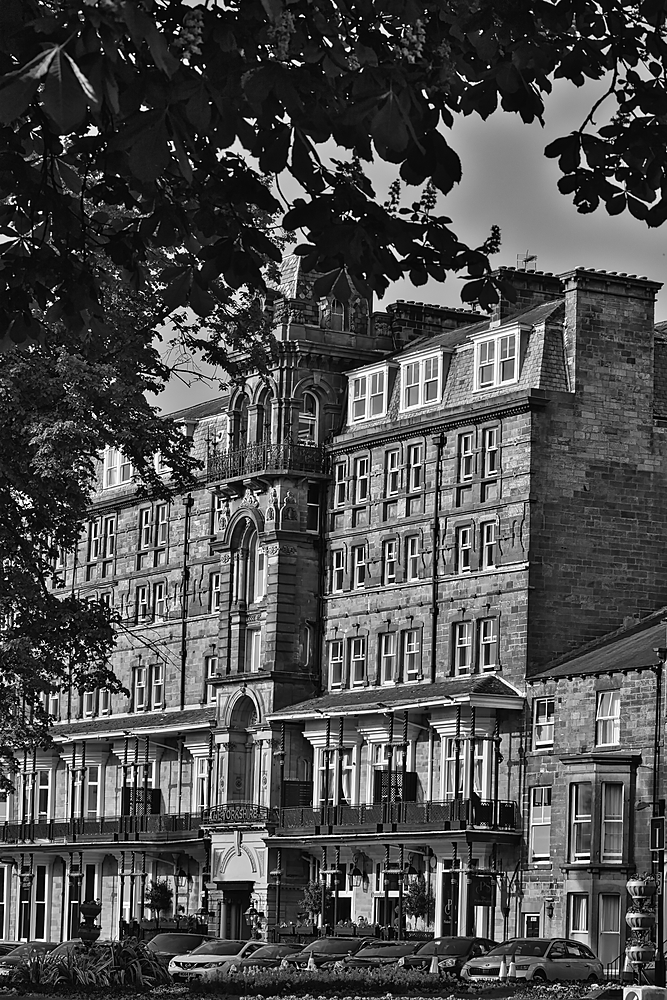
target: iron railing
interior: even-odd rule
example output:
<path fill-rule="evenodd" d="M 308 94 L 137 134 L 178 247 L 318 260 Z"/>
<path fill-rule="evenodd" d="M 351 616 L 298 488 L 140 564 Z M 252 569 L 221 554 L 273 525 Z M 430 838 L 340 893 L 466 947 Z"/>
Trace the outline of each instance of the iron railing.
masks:
<path fill-rule="evenodd" d="M 320 807 L 285 807 L 276 811 L 275 823 L 278 828 L 284 830 L 311 829 L 315 827 L 376 828 L 380 825 L 393 824 L 400 827 L 417 827 L 435 831 L 456 828 L 480 828 L 516 832 L 520 830 L 519 812 L 516 802 L 503 800 L 485 800 L 476 799 L 456 799 L 438 802 L 387 802 L 370 805 L 328 805 Z"/>
<path fill-rule="evenodd" d="M 65 842 L 114 840 L 121 841 L 155 837 L 166 840 L 176 840 L 198 832 L 201 825 L 201 813 L 176 815 L 154 814 L 108 817 L 97 819 L 75 819 L 0 824 L 0 843 L 7 845 L 41 841 Z"/>
<path fill-rule="evenodd" d="M 231 802 L 204 810 L 202 817 L 202 823 L 211 825 L 222 826 L 257 825 L 265 826 L 271 817 L 271 810 L 266 806 L 248 802 Z"/>
<path fill-rule="evenodd" d="M 207 456 L 206 474 L 207 482 L 238 479 L 263 472 L 285 472 L 290 471 L 320 473 L 325 471 L 325 459 L 324 450 L 317 446 L 297 444 L 286 442 L 281 444 L 257 443 L 223 452 L 216 449 L 210 449 Z"/>

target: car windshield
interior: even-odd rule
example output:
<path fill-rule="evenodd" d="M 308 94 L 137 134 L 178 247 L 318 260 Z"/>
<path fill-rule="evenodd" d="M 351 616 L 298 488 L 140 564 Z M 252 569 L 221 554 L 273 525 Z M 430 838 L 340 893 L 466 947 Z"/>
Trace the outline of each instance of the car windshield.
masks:
<path fill-rule="evenodd" d="M 256 950 L 252 955 L 252 959 L 268 959 L 280 957 L 296 952 L 300 950 L 297 946 L 275 945 L 265 945 Z"/>
<path fill-rule="evenodd" d="M 202 935 L 194 934 L 177 934 L 160 934 L 155 936 L 148 944 L 148 950 L 170 952 L 176 954 L 190 951 L 202 943 Z"/>
<path fill-rule="evenodd" d="M 509 957 L 514 955 L 518 955 L 530 957 L 544 957 L 550 941 L 526 939 L 528 940 L 521 940 L 509 941 L 494 948 L 488 953 L 488 956 L 504 956 Z"/>
<path fill-rule="evenodd" d="M 463 955 L 470 949 L 470 939 L 453 937 L 445 941 L 441 940 L 428 942 L 419 949 L 417 954 L 422 955 Z"/>
<path fill-rule="evenodd" d="M 410 954 L 414 949 L 414 943 L 396 944 L 389 943 L 388 947 L 379 945 L 369 948 L 363 948 L 357 953 L 359 958 L 363 959 L 380 956 L 385 957 L 394 957 L 398 955 L 403 955 Z"/>
<path fill-rule="evenodd" d="M 329 954 L 346 953 L 352 949 L 354 942 L 349 940 L 342 939 L 338 940 L 324 940 L 313 943 L 308 949 L 312 954 Z"/>
<path fill-rule="evenodd" d="M 11 957 L 21 958 L 34 952 L 40 952 L 53 950 L 56 945 L 45 942 L 24 942 L 10 952 Z"/>
<path fill-rule="evenodd" d="M 192 955 L 237 955 L 246 943 L 245 941 L 220 939 L 205 942 L 191 952 Z"/>

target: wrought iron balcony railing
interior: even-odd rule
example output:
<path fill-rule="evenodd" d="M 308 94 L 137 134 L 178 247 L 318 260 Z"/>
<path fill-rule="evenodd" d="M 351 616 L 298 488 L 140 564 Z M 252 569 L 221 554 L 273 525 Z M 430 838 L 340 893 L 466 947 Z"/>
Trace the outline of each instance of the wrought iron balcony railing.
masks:
<path fill-rule="evenodd" d="M 210 449 L 207 456 L 206 474 L 208 482 L 240 479 L 264 472 L 299 472 L 322 473 L 325 469 L 324 449 L 316 446 L 286 442 L 281 444 L 261 443 L 250 444 L 240 448 L 221 451 Z"/>
<path fill-rule="evenodd" d="M 231 802 L 226 804 L 216 806 L 204 811 L 202 815 L 202 823 L 217 826 L 239 826 L 243 825 L 266 826 L 275 810 L 271 810 L 266 806 L 248 802 Z"/>
<path fill-rule="evenodd" d="M 517 804 L 512 801 L 475 799 L 456 799 L 439 802 L 388 802 L 377 804 L 352 806 L 343 804 L 318 807 L 286 807 L 276 811 L 275 824 L 278 831 L 314 830 L 320 827 L 375 830 L 380 826 L 393 825 L 407 830 L 412 827 L 431 831 L 457 829 L 487 829 L 519 833 L 520 825 Z"/>
<path fill-rule="evenodd" d="M 0 825 L 0 844 L 8 845 L 40 841 L 63 842 L 121 841 L 149 838 L 176 840 L 197 833 L 201 825 L 201 813 L 176 815 L 158 814 L 144 814 L 101 818 L 40 821 L 31 821 L 19 823 L 7 823 Z"/>

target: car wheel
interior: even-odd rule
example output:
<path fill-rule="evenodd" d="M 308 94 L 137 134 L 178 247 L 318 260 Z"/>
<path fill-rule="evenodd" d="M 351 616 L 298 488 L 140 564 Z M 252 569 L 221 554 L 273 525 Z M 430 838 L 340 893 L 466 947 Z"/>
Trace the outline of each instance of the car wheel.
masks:
<path fill-rule="evenodd" d="M 543 970 L 539 969 L 533 973 L 532 980 L 535 982 L 546 982 L 547 978 L 546 974 Z"/>

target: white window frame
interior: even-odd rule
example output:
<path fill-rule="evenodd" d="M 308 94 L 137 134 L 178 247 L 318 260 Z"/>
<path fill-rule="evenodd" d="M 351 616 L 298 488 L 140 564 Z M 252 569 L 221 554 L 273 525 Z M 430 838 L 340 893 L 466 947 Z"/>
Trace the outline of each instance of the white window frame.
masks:
<path fill-rule="evenodd" d="M 409 412 L 422 407 L 436 405 L 440 400 L 442 392 L 442 353 L 432 353 L 418 357 L 413 356 L 401 363 L 401 381 L 400 412 Z"/>
<path fill-rule="evenodd" d="M 569 938 L 587 943 L 589 931 L 589 896 L 585 893 L 568 893 L 567 908 L 568 909 L 567 920 L 568 927 L 567 932 Z"/>
<path fill-rule="evenodd" d="M 93 764 L 86 767 L 84 794 L 84 818 L 93 819 L 99 818 L 102 813 L 101 806 L 103 784 L 102 779 L 102 768 L 100 764 Z M 95 809 L 91 812 L 90 805 L 90 790 L 95 788 Z M 95 769 L 96 774 L 95 779 L 91 781 L 91 770 Z"/>
<path fill-rule="evenodd" d="M 465 620 L 454 623 L 453 628 L 454 652 L 454 674 L 458 676 L 466 676 L 472 673 L 473 633 L 473 624 L 472 620 Z"/>
<path fill-rule="evenodd" d="M 383 585 L 388 586 L 394 585 L 397 580 L 398 544 L 396 539 L 388 539 L 383 542 Z"/>
<path fill-rule="evenodd" d="M 33 818 L 38 822 L 46 822 L 52 818 L 52 769 L 38 768 L 35 773 L 34 788 L 34 793 Z M 45 792 L 46 804 L 46 809 L 40 809 L 41 792 Z"/>
<path fill-rule="evenodd" d="M 495 559 L 496 547 L 496 525 L 495 521 L 488 521 L 482 523 L 480 527 L 481 537 L 482 559 L 482 570 L 496 569 Z"/>
<path fill-rule="evenodd" d="M 297 438 L 299 444 L 313 447 L 318 444 L 319 401 L 315 393 L 310 390 L 305 390 L 302 395 L 299 407 L 298 415 Z M 313 401 L 313 413 L 308 409 L 306 405 L 309 399 Z"/>
<path fill-rule="evenodd" d="M 153 584 L 153 614 L 154 620 L 159 621 L 167 619 L 166 585 L 163 581 Z"/>
<path fill-rule="evenodd" d="M 156 532 L 155 543 L 156 547 L 166 547 L 168 540 L 169 516 L 169 508 L 168 504 L 164 503 L 156 505 L 155 514 L 155 534 Z"/>
<path fill-rule="evenodd" d="M 254 574 L 254 601 L 262 600 L 266 595 L 266 569 L 267 561 L 265 549 L 258 545 L 255 550 L 254 555 L 254 564 L 253 568 Z"/>
<path fill-rule="evenodd" d="M 101 688 L 99 691 L 99 697 L 98 712 L 100 716 L 107 716 L 111 714 L 111 692 L 106 688 Z"/>
<path fill-rule="evenodd" d="M 209 762 L 208 757 L 196 756 L 195 779 L 195 807 L 196 811 L 201 811 L 208 808 L 209 778 Z"/>
<path fill-rule="evenodd" d="M 624 786 L 622 782 L 602 782 L 601 834 L 600 846 L 602 862 L 611 863 L 621 863 L 623 859 L 624 793 Z M 617 794 L 620 789 L 620 812 L 612 813 L 610 806 L 608 789 L 615 788 Z M 620 850 L 609 850 L 606 845 L 613 840 L 614 834 L 620 835 Z"/>
<path fill-rule="evenodd" d="M 367 675 L 366 663 L 367 647 L 366 636 L 357 636 L 350 639 L 350 687 L 356 687 L 365 686 Z"/>
<path fill-rule="evenodd" d="M 533 749 L 545 747 L 554 747 L 555 702 L 555 698 L 551 696 L 534 698 L 533 705 Z"/>
<path fill-rule="evenodd" d="M 335 639 L 329 641 L 329 687 L 333 689 L 343 687 L 344 671 L 344 641 L 341 639 Z"/>
<path fill-rule="evenodd" d="M 133 476 L 133 469 L 131 464 L 119 449 L 108 446 L 105 450 L 103 458 L 103 489 L 111 488 L 130 482 Z"/>
<path fill-rule="evenodd" d="M 486 618 L 479 621 L 479 668 L 481 672 L 495 670 L 498 662 L 498 620 L 495 618 Z"/>
<path fill-rule="evenodd" d="M 400 449 L 394 448 L 385 452 L 385 493 L 387 497 L 395 496 L 399 493 L 400 485 Z"/>
<path fill-rule="evenodd" d="M 115 551 L 115 539 L 116 515 L 110 515 L 102 518 L 102 558 L 112 558 Z"/>
<path fill-rule="evenodd" d="M 148 585 L 143 584 L 137 586 L 135 594 L 136 616 L 137 624 L 146 621 L 150 618 L 150 602 Z"/>
<path fill-rule="evenodd" d="M 465 525 L 456 528 L 456 570 L 458 575 L 470 573 L 472 569 L 473 525 Z"/>
<path fill-rule="evenodd" d="M 473 481 L 474 471 L 474 437 L 473 432 L 467 432 L 460 435 L 458 441 L 458 483 L 467 483 Z"/>
<path fill-rule="evenodd" d="M 261 668 L 261 649 L 262 643 L 261 638 L 262 634 L 260 628 L 255 628 L 246 630 L 246 671 L 253 673 L 259 672 Z"/>
<path fill-rule="evenodd" d="M 596 738 L 595 745 L 599 747 L 620 745 L 620 690 L 615 690 L 598 692 L 596 702 Z"/>
<path fill-rule="evenodd" d="M 82 693 L 82 714 L 83 718 L 93 718 L 95 715 L 96 692 L 93 688 L 92 690 L 84 690 Z"/>
<path fill-rule="evenodd" d="M 398 632 L 386 632 L 380 634 L 380 676 L 381 684 L 391 684 L 395 683 L 398 647 Z"/>
<path fill-rule="evenodd" d="M 331 585 L 332 593 L 341 593 L 344 589 L 345 563 L 345 550 L 342 548 L 332 550 L 332 583 Z"/>
<path fill-rule="evenodd" d="M 422 443 L 408 445 L 408 493 L 415 493 L 421 491 L 423 487 L 424 475 L 424 447 Z"/>
<path fill-rule="evenodd" d="M 205 656 L 205 683 L 206 689 L 205 700 L 207 704 L 217 704 L 217 690 L 209 681 L 216 677 L 219 665 L 219 659 L 217 655 Z"/>
<path fill-rule="evenodd" d="M 151 668 L 151 702 L 150 707 L 155 710 L 165 707 L 165 667 L 163 663 L 154 663 Z"/>
<path fill-rule="evenodd" d="M 366 564 L 365 545 L 355 545 L 351 547 L 352 570 L 352 589 L 363 589 L 365 585 L 366 575 Z"/>
<path fill-rule="evenodd" d="M 569 819 L 570 833 L 570 861 L 577 863 L 590 863 L 592 847 L 592 782 L 573 782 L 570 787 L 570 815 Z M 591 812 L 583 813 L 579 801 L 581 790 L 587 786 L 590 794 L 590 804 Z M 580 831 L 588 828 L 588 835 L 589 847 L 588 851 L 578 850 L 576 844 Z"/>
<path fill-rule="evenodd" d="M 518 327 L 511 330 L 505 330 L 490 337 L 486 335 L 475 340 L 474 345 L 474 392 L 480 392 L 493 388 L 516 384 L 519 379 L 519 361 L 520 331 Z"/>
<path fill-rule="evenodd" d="M 134 683 L 134 702 L 133 707 L 135 712 L 144 711 L 148 709 L 148 668 L 144 666 L 135 668 Z"/>
<path fill-rule="evenodd" d="M 499 474 L 499 427 L 489 427 L 482 430 L 482 479 L 496 478 Z"/>
<path fill-rule="evenodd" d="M 414 681 L 419 679 L 421 672 L 421 629 L 413 628 L 403 631 L 403 677 L 405 681 Z"/>
<path fill-rule="evenodd" d="M 347 470 L 345 462 L 337 462 L 335 465 L 334 484 L 333 503 L 334 508 L 341 508 L 345 506 L 346 500 L 346 478 Z"/>
<path fill-rule="evenodd" d="M 531 787 L 530 803 L 529 862 L 545 862 L 550 860 L 551 854 L 551 836 L 552 787 L 545 785 Z M 541 839 L 544 835 L 545 828 L 547 832 L 547 850 L 536 850 L 535 843 L 538 838 L 537 830 Z"/>
<path fill-rule="evenodd" d="M 139 550 L 147 549 L 151 547 L 152 535 L 152 512 L 150 506 L 139 510 Z"/>
<path fill-rule="evenodd" d="M 365 456 L 355 459 L 354 466 L 354 505 L 368 504 L 370 495 L 369 461 L 369 457 Z"/>
<path fill-rule="evenodd" d="M 419 571 L 420 554 L 419 547 L 419 535 L 411 535 L 406 538 L 406 581 L 413 582 L 420 580 Z"/>
<path fill-rule="evenodd" d="M 349 375 L 349 424 L 358 423 L 386 415 L 388 399 L 388 367 L 378 367 Z"/>
<path fill-rule="evenodd" d="M 217 573 L 211 573 L 209 579 L 209 613 L 218 613 L 220 609 L 221 595 L 221 575 L 218 571 Z"/>

